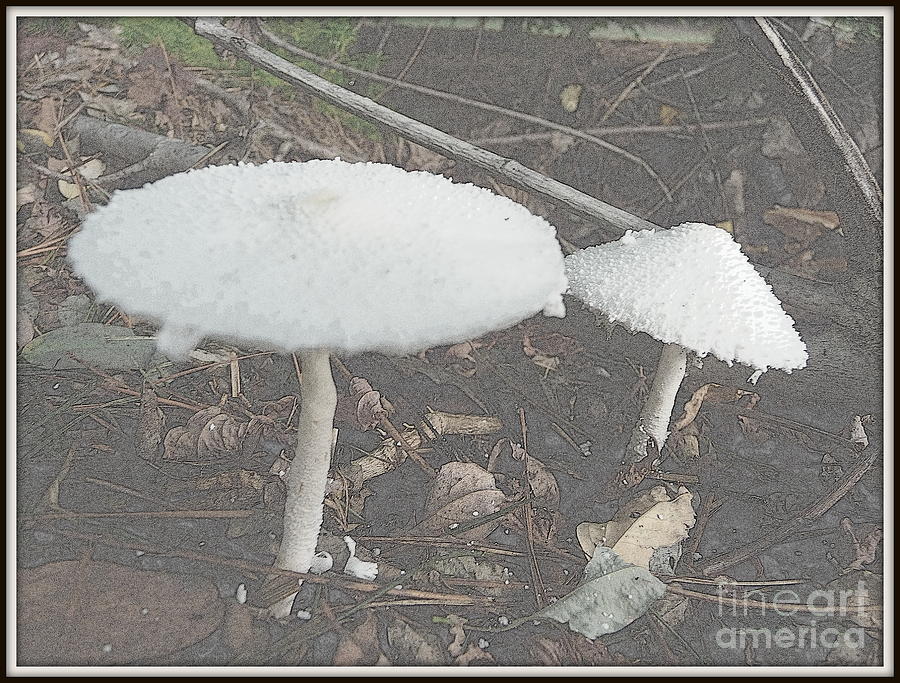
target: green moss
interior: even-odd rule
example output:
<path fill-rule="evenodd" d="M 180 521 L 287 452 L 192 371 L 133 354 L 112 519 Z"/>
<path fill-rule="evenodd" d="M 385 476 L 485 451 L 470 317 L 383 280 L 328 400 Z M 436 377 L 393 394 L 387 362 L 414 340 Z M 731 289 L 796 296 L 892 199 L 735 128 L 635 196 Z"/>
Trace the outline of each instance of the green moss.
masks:
<path fill-rule="evenodd" d="M 17 31 L 22 34 L 31 36 L 51 34 L 64 39 L 76 39 L 83 36 L 77 24 L 83 19 L 71 17 L 18 17 L 17 22 Z"/>
<path fill-rule="evenodd" d="M 191 28 L 177 19 L 168 17 L 134 17 L 117 18 L 116 23 L 123 28 L 121 38 L 123 47 L 134 50 L 139 50 L 156 44 L 161 40 L 167 51 L 179 61 L 188 65 L 214 69 L 226 67 L 225 63 L 215 52 L 209 41 L 195 34 Z"/>

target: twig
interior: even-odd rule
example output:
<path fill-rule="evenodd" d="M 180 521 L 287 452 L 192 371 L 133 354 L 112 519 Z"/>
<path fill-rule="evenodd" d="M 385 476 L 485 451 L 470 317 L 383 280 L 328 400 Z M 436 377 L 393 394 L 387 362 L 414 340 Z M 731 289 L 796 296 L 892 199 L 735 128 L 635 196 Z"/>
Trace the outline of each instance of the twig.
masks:
<path fill-rule="evenodd" d="M 699 599 L 723 605 L 727 605 L 737 608 L 753 608 L 767 610 L 774 609 L 781 613 L 789 610 L 794 612 L 811 613 L 817 615 L 840 615 L 849 608 L 845 605 L 831 606 L 819 606 L 802 603 L 778 602 L 770 602 L 720 595 L 715 595 L 686 589 L 676 585 L 669 584 L 667 590 L 673 593 L 683 595 L 690 598 Z M 864 609 L 873 612 L 882 612 L 882 605 L 865 605 Z"/>
<path fill-rule="evenodd" d="M 163 54 L 167 69 L 172 95 L 177 98 L 178 96 L 177 88 L 172 67 L 166 47 L 161 37 L 157 35 L 157 42 Z"/>
<path fill-rule="evenodd" d="M 59 130 L 58 137 L 59 141 L 67 161 L 72 180 L 76 185 L 79 192 L 79 197 L 86 212 L 92 211 L 92 206 L 87 196 L 87 192 L 80 174 L 78 171 L 64 138 L 63 132 Z"/>
<path fill-rule="evenodd" d="M 695 120 L 703 141 L 708 158 L 712 158 L 713 152 L 710 141 L 705 129 L 702 126 L 702 122 L 698 105 L 692 88 L 682 69 L 680 72 L 682 76 L 683 83 L 690 100 Z M 723 215 L 726 215 L 729 211 L 728 204 L 724 194 L 722 178 L 717 165 L 714 161 L 710 166 L 713 172 L 714 177 L 721 204 Z"/>
<path fill-rule="evenodd" d="M 532 115 L 439 90 L 407 83 L 400 80 L 348 66 L 304 50 L 270 32 L 259 21 L 261 32 L 269 41 L 282 48 L 306 59 L 340 70 L 376 81 L 411 90 L 476 108 L 501 114 L 513 118 L 552 129 L 597 145 L 629 160 L 643 168 L 660 186 L 666 196 L 671 200 L 671 196 L 667 186 L 652 167 L 644 160 L 625 150 L 602 139 L 574 128 Z M 443 150 L 416 140 L 415 141 L 440 152 Z M 409 137 L 403 130 L 394 129 L 400 136 Z M 354 112 L 361 116 L 366 117 L 358 112 Z"/>
<path fill-rule="evenodd" d="M 865 201 L 866 207 L 876 222 L 875 228 L 879 237 L 883 236 L 883 194 L 873 173 L 857 145 L 846 129 L 817 83 L 806 67 L 786 42 L 770 20 L 758 16 L 755 21 L 792 77 L 795 87 L 799 88 L 837 152 L 842 156 L 845 166 Z"/>
<path fill-rule="evenodd" d="M 640 230 L 658 227 L 623 210 L 593 198 L 573 188 L 534 171 L 519 163 L 474 146 L 418 121 L 411 119 L 313 74 L 243 38 L 214 20 L 199 18 L 188 22 L 198 34 L 229 50 L 294 85 L 314 94 L 329 103 L 347 110 L 367 120 L 386 126 L 400 135 L 430 149 L 457 159 L 462 159 L 490 172 L 501 175 L 512 184 L 541 195 L 566 206 L 577 213 L 601 220 L 622 230 L 629 229 Z"/>
<path fill-rule="evenodd" d="M 628 98 L 632 91 L 642 83 L 643 79 L 653 71 L 671 52 L 671 47 L 667 47 L 647 66 L 641 74 L 640 74 L 626 86 L 609 107 L 599 121 L 604 124 L 624 100 Z"/>
<path fill-rule="evenodd" d="M 385 586 L 369 582 L 358 581 L 340 576 L 327 576 L 300 573 L 238 559 L 207 554 L 176 548 L 166 548 L 144 544 L 138 544 L 115 540 L 106 536 L 96 536 L 53 526 L 54 531 L 63 535 L 109 547 L 121 548 L 143 552 L 147 554 L 168 557 L 176 557 L 235 568 L 261 575 L 267 574 L 281 576 L 291 579 L 296 593 L 296 579 L 301 578 L 307 583 L 318 584 L 335 584 L 345 589 L 363 592 L 376 592 L 385 589 Z M 456 600 L 456 604 L 475 605 L 474 599 L 466 595 L 438 593 L 413 589 L 398 589 L 393 586 L 399 582 L 395 581 L 387 587 L 386 594 L 401 597 L 438 600 Z"/>
<path fill-rule="evenodd" d="M 878 449 L 872 448 L 870 452 L 856 464 L 836 486 L 819 500 L 812 504 L 796 517 L 754 541 L 750 542 L 727 554 L 699 563 L 696 568 L 706 576 L 717 575 L 727 568 L 750 559 L 770 547 L 785 541 L 793 534 L 801 530 L 807 523 L 820 517 L 844 497 L 869 470 L 880 455 Z"/>
<path fill-rule="evenodd" d="M 518 412 L 523 442 L 522 446 L 524 451 L 523 464 L 525 479 L 524 483 L 527 493 L 525 504 L 523 509 L 526 543 L 528 551 L 529 566 L 532 582 L 532 587 L 535 598 L 536 606 L 539 611 L 545 606 L 544 596 L 546 591 L 536 557 L 534 546 L 534 534 L 531 481 L 529 476 L 528 459 L 527 429 L 524 408 L 520 407 Z"/>
<path fill-rule="evenodd" d="M 60 519 L 127 518 L 160 518 L 193 519 L 244 518 L 252 517 L 256 513 L 252 510 L 167 510 L 165 511 L 137 511 L 115 512 L 60 512 L 36 514 L 23 514 L 18 517 L 23 521 L 34 521 Z"/>
<path fill-rule="evenodd" d="M 400 72 L 395 78 L 395 83 L 391 84 L 375 98 L 375 102 L 384 97 L 395 87 L 403 82 L 404 77 L 408 71 L 415 62 L 421 52 L 428 37 L 432 31 L 433 25 L 429 24 L 426 28 L 420 41 L 412 54 Z"/>
<path fill-rule="evenodd" d="M 695 584 L 716 586 L 720 585 L 729 586 L 770 586 L 799 585 L 809 583 L 809 579 L 794 579 L 772 580 L 750 581 L 739 581 L 729 580 L 723 583 L 716 579 L 696 577 L 688 577 L 677 576 L 673 577 L 662 577 L 661 580 L 668 583 L 691 583 Z"/>
<path fill-rule="evenodd" d="M 595 135 L 606 135 L 683 134 L 690 134 L 692 128 L 701 128 L 707 131 L 723 131 L 758 126 L 764 126 L 770 123 L 772 119 L 765 117 L 760 117 L 735 121 L 707 122 L 692 126 L 683 124 L 675 125 L 644 125 L 622 126 L 609 126 L 585 129 L 585 132 Z M 556 133 L 544 132 L 536 132 L 468 140 L 473 144 L 478 146 L 540 141 L 552 139 Z M 675 191 L 674 187 L 670 190 Z"/>

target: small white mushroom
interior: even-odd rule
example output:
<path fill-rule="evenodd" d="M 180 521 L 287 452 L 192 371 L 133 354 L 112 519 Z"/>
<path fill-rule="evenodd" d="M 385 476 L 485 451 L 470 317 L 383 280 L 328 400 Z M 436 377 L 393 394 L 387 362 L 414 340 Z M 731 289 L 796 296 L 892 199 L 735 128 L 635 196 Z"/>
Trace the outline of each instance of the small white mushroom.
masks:
<path fill-rule="evenodd" d="M 361 560 L 355 555 L 357 545 L 355 540 L 349 536 L 345 536 L 343 540 L 348 547 L 350 555 L 344 567 L 343 572 L 361 579 L 372 581 L 377 577 L 378 571 L 378 566 L 376 562 L 369 562 Z"/>
<path fill-rule="evenodd" d="M 789 371 L 805 367 L 808 356 L 805 345 L 774 293 L 748 260 L 730 234 L 721 229 L 701 223 L 686 223 L 668 230 L 629 232 L 617 241 L 581 250 L 565 258 L 571 294 L 634 332 L 645 332 L 665 343 L 651 389 L 629 447 L 634 454 L 646 453 L 646 438 L 651 437 L 660 450 L 665 443 L 675 398 L 685 373 L 687 349 L 703 357 L 709 353 L 730 365 L 735 361 L 755 368 L 751 382 L 771 367 Z"/>
<path fill-rule="evenodd" d="M 540 311 L 553 316 L 564 316 L 562 296 L 566 286 L 562 255 L 552 226 L 520 205 L 485 189 L 424 172 L 409 172 L 387 164 L 320 161 L 211 167 L 172 176 L 139 189 L 116 192 L 111 201 L 88 216 L 80 232 L 69 241 L 69 255 L 75 270 L 102 300 L 112 302 L 124 311 L 160 320 L 159 347 L 170 356 L 183 357 L 204 337 L 211 336 L 298 353 L 302 362 L 302 408 L 298 425 L 296 454 L 284 480 L 287 492 L 282 540 L 275 566 L 299 572 L 310 570 L 322 521 L 336 394 L 329 359 L 330 351 L 411 353 L 436 345 L 454 343 L 508 327 Z M 293 595 L 272 610 L 278 617 L 288 615 Z"/>

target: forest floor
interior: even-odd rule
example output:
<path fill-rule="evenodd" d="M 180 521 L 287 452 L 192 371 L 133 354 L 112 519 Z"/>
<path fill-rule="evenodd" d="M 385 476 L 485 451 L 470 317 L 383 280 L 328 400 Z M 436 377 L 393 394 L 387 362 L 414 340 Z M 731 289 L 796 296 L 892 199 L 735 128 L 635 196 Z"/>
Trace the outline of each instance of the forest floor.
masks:
<path fill-rule="evenodd" d="M 91 149 L 71 128 L 78 117 L 90 116 L 208 148 L 203 165 L 338 156 L 433 171 L 504 194 L 555 224 L 566 252 L 609 239 L 591 223 L 467 164 L 443 157 L 315 100 L 212 48 L 178 22 L 23 20 L 18 27 L 17 82 L 17 469 L 18 660 L 20 664 L 551 665 L 874 665 L 882 663 L 883 413 L 880 370 L 849 366 L 840 375 L 768 372 L 754 387 L 745 381 L 751 371 L 710 360 L 690 369 L 675 403 L 676 426 L 660 461 L 620 486 L 623 452 L 655 371 L 660 342 L 603 325 L 599 317 L 568 296 L 566 319 L 535 317 L 501 333 L 403 358 L 369 353 L 333 360 L 341 401 L 321 548 L 335 556 L 334 569 L 304 584 L 297 606 L 303 617 L 281 624 L 265 618 L 259 590 L 277 551 L 284 497 L 280 474 L 290 457 L 300 400 L 297 358 L 209 341 L 189 364 L 153 355 L 153 322 L 101 305 L 69 268 L 65 245 L 88 211 L 115 189 L 140 185 L 140 159 L 116 159 L 115 150 Z M 349 19 L 272 23 L 267 28 L 329 59 L 591 132 L 627 152 L 611 150 L 513 117 L 328 69 L 319 72 L 396 110 L 507 157 L 665 227 L 698 220 L 728 229 L 755 263 L 819 282 L 840 282 L 847 272 L 840 208 L 761 77 L 728 40 L 724 20 L 703 20 L 687 40 L 593 40 L 584 30 L 556 36 L 516 26 L 456 28 Z M 670 590 L 619 631 L 592 641 L 549 618 L 515 622 L 572 593 L 587 562 L 582 524 L 641 517 L 631 502 L 649 489 L 671 497 L 690 490 L 697 521 L 659 575 Z M 855 25 L 853 35 L 794 19 L 787 21 L 822 86 L 880 179 L 882 76 L 880 38 Z M 460 500 L 439 496 L 431 468 L 459 481 L 468 494 L 503 497 L 502 513 L 450 532 L 435 522 L 434 509 Z M 349 555 L 344 536 L 355 539 L 360 559 L 379 563 L 379 578 L 369 583 L 340 573 Z M 829 324 L 787 307 L 808 344 Z M 100 326 L 112 327 L 134 347 L 118 355 Z M 461 416 L 464 430 L 434 427 L 440 412 Z M 255 23 L 242 19 L 233 28 L 264 41 Z M 374 477 L 360 458 L 390 462 Z M 416 458 L 396 445 L 399 432 Z"/>

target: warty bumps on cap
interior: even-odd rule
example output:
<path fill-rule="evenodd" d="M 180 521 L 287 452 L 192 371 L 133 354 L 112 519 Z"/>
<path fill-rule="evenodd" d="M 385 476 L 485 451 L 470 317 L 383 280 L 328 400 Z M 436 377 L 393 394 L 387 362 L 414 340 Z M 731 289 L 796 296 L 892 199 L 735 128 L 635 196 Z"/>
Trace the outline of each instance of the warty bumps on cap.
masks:
<path fill-rule="evenodd" d="M 770 287 L 757 272 L 727 231 L 701 223 L 685 223 L 674 228 L 651 231 L 629 231 L 619 240 L 579 251 L 566 257 L 566 271 L 570 284 L 570 292 L 588 305 L 606 314 L 612 322 L 619 322 L 634 332 L 643 331 L 666 343 L 674 343 L 693 351 L 702 357 L 710 353 L 730 365 L 735 361 L 762 371 L 775 367 L 787 371 L 805 367 L 808 356 L 805 345 Z"/>
<path fill-rule="evenodd" d="M 552 226 L 513 201 L 471 184 L 457 184 L 442 176 L 375 163 L 347 163 L 338 159 L 210 167 L 171 176 L 137 190 L 118 191 L 109 203 L 88 216 L 80 232 L 70 240 L 69 255 L 76 272 L 99 296 L 126 311 L 161 321 L 160 347 L 171 354 L 184 354 L 205 335 L 254 342 L 287 351 L 321 347 L 350 353 L 370 350 L 403 353 L 467 339 L 511 325 L 540 311 L 553 316 L 564 316 L 562 297 L 566 284 L 562 255 Z"/>

